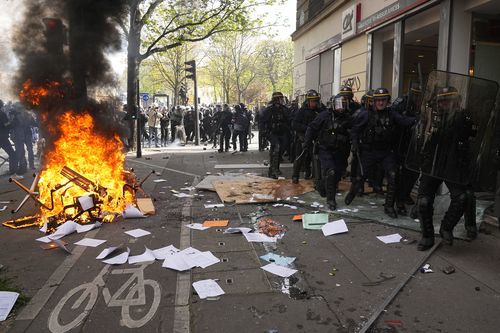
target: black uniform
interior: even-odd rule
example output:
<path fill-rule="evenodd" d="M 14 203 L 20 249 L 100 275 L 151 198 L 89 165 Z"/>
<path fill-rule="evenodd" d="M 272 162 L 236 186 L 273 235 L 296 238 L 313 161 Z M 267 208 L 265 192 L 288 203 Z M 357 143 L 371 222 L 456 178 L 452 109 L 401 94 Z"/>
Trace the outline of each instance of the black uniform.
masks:
<path fill-rule="evenodd" d="M 306 147 L 310 147 L 315 139 L 318 144 L 322 175 L 324 180 L 324 187 L 326 190 L 327 201 L 331 209 L 336 209 L 336 203 L 335 198 L 337 190 L 337 185 L 346 169 L 350 152 L 350 135 L 349 130 L 352 124 L 352 119 L 349 114 L 326 110 L 320 113 L 310 124 L 305 135 L 305 143 Z"/>
<path fill-rule="evenodd" d="M 0 148 L 4 150 L 8 154 L 9 158 L 9 174 L 15 174 L 17 167 L 17 157 L 15 152 L 9 139 L 9 134 L 11 127 L 11 123 L 9 120 L 7 115 L 2 108 L 3 105 L 0 105 Z"/>
<path fill-rule="evenodd" d="M 218 151 L 221 152 L 228 151 L 231 137 L 232 114 L 229 108 L 225 107 L 218 115 L 218 128 L 220 131 L 220 147 Z"/>
<path fill-rule="evenodd" d="M 356 179 L 356 190 L 363 187 L 364 179 L 378 165 L 382 165 L 386 175 L 388 184 L 387 189 L 385 207 L 386 213 L 392 217 L 397 217 L 394 208 L 396 185 L 397 161 L 393 141 L 395 129 L 397 125 L 404 126 L 409 126 L 413 124 L 415 119 L 410 117 L 406 117 L 387 107 L 382 111 L 370 110 L 362 110 L 353 122 L 353 127 L 351 132 L 351 136 L 354 152 L 359 148 L 361 164 L 364 174 Z M 346 204 L 350 202 L 346 196 Z"/>
<path fill-rule="evenodd" d="M 289 127 L 289 112 L 287 107 L 283 105 L 274 103 L 275 104 L 269 104 L 267 108 L 262 112 L 261 119 L 266 135 L 271 144 L 270 153 L 270 160 L 269 177 L 277 178 L 280 172 L 279 167 L 281 155 L 288 145 L 290 128 Z"/>

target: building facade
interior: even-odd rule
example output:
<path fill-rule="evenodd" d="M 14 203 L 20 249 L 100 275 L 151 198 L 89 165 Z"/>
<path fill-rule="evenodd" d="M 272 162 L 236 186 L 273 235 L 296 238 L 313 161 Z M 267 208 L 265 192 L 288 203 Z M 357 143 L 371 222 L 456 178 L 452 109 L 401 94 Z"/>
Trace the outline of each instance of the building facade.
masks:
<path fill-rule="evenodd" d="M 292 35 L 294 46 L 294 94 L 300 98 L 308 89 L 314 89 L 321 93 L 324 102 L 337 93 L 342 85 L 351 85 L 358 100 L 370 88 L 387 87 L 394 98 L 406 92 L 411 81 L 421 80 L 433 69 L 445 70 L 500 81 L 500 38 L 500 0 L 297 0 L 296 30 Z"/>

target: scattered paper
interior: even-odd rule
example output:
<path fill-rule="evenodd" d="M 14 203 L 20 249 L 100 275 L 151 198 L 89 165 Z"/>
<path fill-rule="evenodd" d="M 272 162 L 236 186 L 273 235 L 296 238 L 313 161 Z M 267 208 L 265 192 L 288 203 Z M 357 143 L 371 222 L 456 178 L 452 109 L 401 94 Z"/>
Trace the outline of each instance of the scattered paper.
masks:
<path fill-rule="evenodd" d="M 0 291 L 0 321 L 5 321 L 12 309 L 19 295 L 19 293 L 7 291 Z"/>
<path fill-rule="evenodd" d="M 77 198 L 78 201 L 83 211 L 86 211 L 94 207 L 94 202 L 92 197 L 88 195 L 84 196 L 82 196 Z"/>
<path fill-rule="evenodd" d="M 66 252 L 70 254 L 71 254 L 71 251 L 66 247 L 67 243 L 60 239 L 56 240 L 54 240 L 53 243 L 57 245 L 56 246 L 60 248 Z M 49 245 L 52 244 L 51 242 Z"/>
<path fill-rule="evenodd" d="M 136 207 L 131 205 L 127 205 L 125 209 L 122 213 L 122 215 L 125 219 L 136 218 L 140 218 L 145 217 L 143 213 L 137 208 Z"/>
<path fill-rule="evenodd" d="M 138 228 L 139 229 L 135 229 L 128 231 L 125 232 L 125 233 L 133 237 L 137 238 L 151 234 L 151 233 L 145 230 Z"/>
<path fill-rule="evenodd" d="M 193 223 L 185 225 L 187 227 L 191 229 L 200 230 L 204 230 L 209 229 L 209 227 L 205 227 L 203 224 L 199 223 Z"/>
<path fill-rule="evenodd" d="M 105 242 L 106 242 L 106 240 L 102 240 L 89 238 L 83 238 L 83 239 L 75 243 L 75 245 L 78 245 L 92 247 L 96 247 L 100 245 Z"/>
<path fill-rule="evenodd" d="M 203 226 L 206 227 L 227 227 L 229 220 L 207 220 L 203 222 Z"/>
<path fill-rule="evenodd" d="M 105 249 L 95 258 L 99 260 L 104 259 L 110 255 L 111 254 L 115 252 L 119 247 L 109 247 Z"/>
<path fill-rule="evenodd" d="M 382 236 L 377 236 L 378 239 L 386 244 L 395 243 L 399 243 L 402 237 L 399 233 L 395 233 L 397 234 L 393 234 Z"/>
<path fill-rule="evenodd" d="M 277 237 L 270 237 L 264 234 L 260 233 L 245 233 L 243 234 L 248 242 L 275 242 L 277 241 Z"/>
<path fill-rule="evenodd" d="M 281 203 L 277 203 L 272 205 L 274 206 L 272 207 L 281 207 L 285 205 Z"/>
<path fill-rule="evenodd" d="M 191 186 L 192 187 L 186 187 L 180 188 L 180 190 L 185 191 L 191 191 L 195 190 L 195 187 Z"/>
<path fill-rule="evenodd" d="M 0 201 L 0 204 L 8 204 L 11 202 L 9 201 Z"/>
<path fill-rule="evenodd" d="M 43 226 L 41 226 L 43 227 L 39 229 L 40 232 L 45 233 L 47 232 L 47 222 L 44 222 Z"/>
<path fill-rule="evenodd" d="M 164 179 L 160 178 L 161 179 L 154 179 L 153 182 L 156 183 L 166 182 L 168 180 Z"/>
<path fill-rule="evenodd" d="M 190 262 L 196 266 L 201 268 L 205 268 L 212 265 L 220 262 L 220 259 L 216 257 L 209 251 L 204 251 L 206 252 L 196 253 L 188 256 Z"/>
<path fill-rule="evenodd" d="M 227 228 L 224 232 L 225 234 L 229 234 L 242 233 L 242 234 L 251 232 L 252 230 L 251 228 L 241 227 L 237 227 L 235 228 Z"/>
<path fill-rule="evenodd" d="M 266 261 L 276 263 L 277 265 L 284 266 L 290 265 L 296 258 L 294 257 L 290 257 L 282 256 L 272 253 L 267 253 L 266 255 L 260 256 L 260 258 Z"/>
<path fill-rule="evenodd" d="M 346 224 L 344 220 L 342 219 L 340 220 L 334 221 L 326 224 L 321 227 L 322 232 L 323 231 L 324 236 L 329 236 L 335 234 L 343 233 L 348 232 L 348 229 Z"/>
<path fill-rule="evenodd" d="M 208 209 L 213 208 L 219 208 L 224 207 L 224 204 L 204 204 L 204 207 Z"/>
<path fill-rule="evenodd" d="M 102 226 L 102 223 L 98 222 L 94 223 L 95 224 L 78 225 L 76 228 L 77 233 L 80 233 L 87 232 L 94 229 L 98 228 Z"/>
<path fill-rule="evenodd" d="M 319 214 L 303 214 L 302 219 L 303 228 L 309 230 L 317 230 L 321 229 L 322 226 L 328 222 L 329 215 L 326 213 L 321 213 Z"/>
<path fill-rule="evenodd" d="M 130 249 L 128 247 L 126 251 L 118 255 L 108 259 L 101 261 L 104 263 L 112 265 L 117 265 L 126 263 L 130 253 Z"/>
<path fill-rule="evenodd" d="M 163 247 L 152 251 L 156 259 L 160 260 L 164 260 L 166 257 L 174 254 L 179 252 L 180 250 L 173 246 L 174 245 L 170 245 L 165 247 Z"/>
<path fill-rule="evenodd" d="M 195 282 L 192 285 L 198 295 L 199 295 L 200 299 L 204 299 L 208 297 L 214 297 L 219 296 L 225 294 L 225 293 L 215 280 L 211 279 L 206 279 L 208 280 L 203 280 Z"/>
<path fill-rule="evenodd" d="M 54 240 L 59 239 L 76 231 L 79 224 L 73 221 L 70 220 L 60 225 L 54 233 L 48 236 L 51 240 Z"/>
<path fill-rule="evenodd" d="M 152 261 L 156 260 L 156 258 L 153 251 L 145 247 L 145 250 L 143 254 L 134 256 L 129 256 L 128 261 L 129 264 L 132 264 L 145 262 Z"/>
<path fill-rule="evenodd" d="M 179 252 L 177 253 L 166 257 L 162 265 L 162 267 L 173 269 L 179 271 L 183 271 L 191 269 L 193 266 L 189 262 L 184 253 Z"/>
<path fill-rule="evenodd" d="M 193 196 L 194 195 L 183 193 L 176 193 L 178 194 L 173 194 L 173 196 L 180 198 L 192 198 Z"/>
<path fill-rule="evenodd" d="M 39 241 L 45 243 L 50 243 L 52 241 L 48 236 L 44 236 L 44 237 L 37 238 L 36 241 Z"/>
<path fill-rule="evenodd" d="M 305 201 L 301 200 L 297 200 L 297 203 L 303 204 L 307 203 Z"/>
<path fill-rule="evenodd" d="M 278 265 L 274 263 L 271 263 L 267 265 L 262 267 L 260 267 L 264 270 L 273 274 L 277 275 L 281 277 L 288 277 L 296 273 L 298 271 L 297 270 Z"/>
<path fill-rule="evenodd" d="M 282 205 L 285 207 L 286 207 L 296 210 L 297 208 L 297 207 L 292 205 L 286 204 Z"/>
<path fill-rule="evenodd" d="M 297 215 L 293 216 L 292 220 L 295 221 L 302 221 L 302 215 Z"/>
<path fill-rule="evenodd" d="M 4 206 L 0 208 L 0 211 L 5 211 L 7 208 L 7 206 Z"/>

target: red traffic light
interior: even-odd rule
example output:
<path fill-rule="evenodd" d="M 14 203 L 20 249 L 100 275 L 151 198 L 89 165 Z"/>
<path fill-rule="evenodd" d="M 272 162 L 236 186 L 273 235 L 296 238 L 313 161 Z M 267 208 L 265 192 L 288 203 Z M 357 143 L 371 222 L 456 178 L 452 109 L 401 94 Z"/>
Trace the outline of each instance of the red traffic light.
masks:
<path fill-rule="evenodd" d="M 48 29 L 55 29 L 63 27 L 61 26 L 63 25 L 61 20 L 56 18 L 45 18 L 44 17 L 43 22 Z"/>

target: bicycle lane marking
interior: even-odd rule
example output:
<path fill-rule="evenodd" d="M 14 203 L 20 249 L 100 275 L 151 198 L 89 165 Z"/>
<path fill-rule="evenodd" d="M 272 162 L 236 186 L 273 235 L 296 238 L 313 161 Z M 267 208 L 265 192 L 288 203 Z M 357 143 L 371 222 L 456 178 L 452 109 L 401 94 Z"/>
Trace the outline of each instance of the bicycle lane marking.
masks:
<path fill-rule="evenodd" d="M 29 320 L 34 320 L 50 298 L 64 278 L 85 251 L 87 247 L 83 246 L 76 246 L 73 251 L 72 254 L 68 256 L 47 280 L 43 286 L 34 296 L 28 304 L 16 318 L 16 321 Z M 86 237 L 93 238 L 96 236 L 100 229 L 95 229 L 86 233 Z"/>

